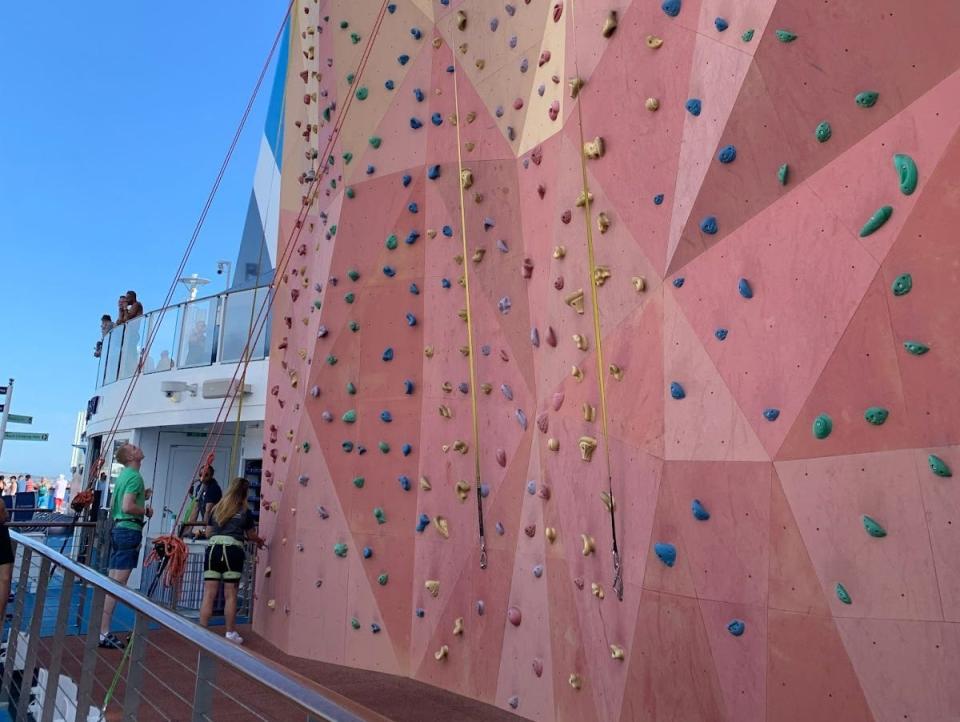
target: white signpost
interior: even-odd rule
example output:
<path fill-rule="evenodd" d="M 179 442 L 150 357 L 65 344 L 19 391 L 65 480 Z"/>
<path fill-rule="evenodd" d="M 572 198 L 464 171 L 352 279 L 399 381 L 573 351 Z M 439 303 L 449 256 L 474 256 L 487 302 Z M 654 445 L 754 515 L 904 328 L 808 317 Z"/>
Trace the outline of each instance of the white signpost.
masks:
<path fill-rule="evenodd" d="M 0 396 L 5 397 L 4 403 L 0 405 L 1 414 L 0 419 L 0 453 L 2 453 L 3 440 L 48 441 L 48 433 L 26 432 L 7 432 L 7 423 L 32 424 L 33 417 L 29 416 L 10 413 L 14 383 L 14 379 L 10 378 L 6 386 L 0 386 Z"/>

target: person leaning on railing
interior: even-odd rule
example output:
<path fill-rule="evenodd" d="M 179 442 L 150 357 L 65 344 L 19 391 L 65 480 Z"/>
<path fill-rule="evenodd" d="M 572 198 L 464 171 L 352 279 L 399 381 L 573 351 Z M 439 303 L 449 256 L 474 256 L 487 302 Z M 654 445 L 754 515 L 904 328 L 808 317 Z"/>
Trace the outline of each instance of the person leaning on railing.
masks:
<path fill-rule="evenodd" d="M 209 543 L 205 558 L 204 591 L 200 614 L 200 625 L 207 627 L 212 613 L 213 605 L 221 583 L 224 587 L 224 611 L 226 631 L 225 637 L 238 645 L 244 641 L 235 628 L 237 608 L 237 593 L 245 562 L 244 541 L 252 541 L 262 548 L 265 540 L 258 536 L 253 515 L 247 506 L 249 483 L 243 476 L 232 479 L 225 495 L 213 508 L 208 520 L 207 533 Z"/>

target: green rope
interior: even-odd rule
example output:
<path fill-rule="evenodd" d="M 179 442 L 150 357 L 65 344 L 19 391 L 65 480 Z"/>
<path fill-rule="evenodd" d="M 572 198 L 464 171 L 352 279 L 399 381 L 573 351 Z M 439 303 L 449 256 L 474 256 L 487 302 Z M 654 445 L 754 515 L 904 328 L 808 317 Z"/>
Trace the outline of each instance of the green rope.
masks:
<path fill-rule="evenodd" d="M 105 719 L 106 713 L 117 685 L 119 681 L 124 664 L 128 662 L 135 638 L 136 633 L 134 630 L 125 648 L 123 656 L 117 668 L 110 686 L 107 690 L 101 710 L 101 719 Z"/>

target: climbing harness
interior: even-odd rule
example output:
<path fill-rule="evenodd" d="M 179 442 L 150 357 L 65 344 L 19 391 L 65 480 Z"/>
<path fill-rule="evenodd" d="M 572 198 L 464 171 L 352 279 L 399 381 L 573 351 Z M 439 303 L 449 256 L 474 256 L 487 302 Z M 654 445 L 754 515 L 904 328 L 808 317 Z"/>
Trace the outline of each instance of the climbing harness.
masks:
<path fill-rule="evenodd" d="M 608 417 L 602 343 L 601 323 L 596 279 L 597 273 L 594 249 L 591 204 L 584 141 L 582 106 L 583 93 L 579 92 L 575 99 L 577 110 L 579 138 L 579 149 L 586 228 L 586 240 L 593 323 L 601 417 L 601 429 L 607 476 L 607 492 L 609 496 L 609 511 L 611 524 L 613 568 L 614 575 L 612 585 L 620 602 L 624 598 L 621 560 L 618 546 L 612 478 L 612 468 L 608 428 Z M 571 0 L 570 6 L 573 29 L 574 49 L 574 66 L 576 77 L 580 77 L 577 56 L 575 2 Z"/>
<path fill-rule="evenodd" d="M 480 458 L 480 440 L 478 414 L 476 375 L 470 290 L 466 217 L 465 213 L 462 150 L 461 143 L 457 61 L 455 59 L 453 75 L 458 169 L 457 180 L 459 192 L 459 208 L 460 212 L 466 312 L 468 363 L 469 367 L 471 412 L 474 458 L 475 484 L 477 503 L 481 569 L 485 569 L 487 565 L 483 512 Z"/>

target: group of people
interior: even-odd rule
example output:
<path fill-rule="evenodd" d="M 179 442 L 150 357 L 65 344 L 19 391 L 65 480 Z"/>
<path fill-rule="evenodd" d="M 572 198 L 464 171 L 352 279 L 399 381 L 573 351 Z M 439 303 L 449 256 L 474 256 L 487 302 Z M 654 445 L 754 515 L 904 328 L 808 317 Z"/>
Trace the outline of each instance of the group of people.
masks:
<path fill-rule="evenodd" d="M 199 622 L 206 627 L 212 614 L 214 602 L 222 583 L 224 591 L 225 638 L 241 645 L 243 640 L 236 630 L 237 592 L 245 561 L 244 542 L 253 541 L 262 547 L 265 542 L 257 533 L 254 517 L 248 506 L 249 481 L 242 477 L 233 478 L 224 494 L 215 479 L 213 467 L 208 465 L 203 469 L 191 519 L 201 521 L 198 535 L 208 538 L 204 572 L 204 591 Z M 144 455 L 141 449 L 132 444 L 126 444 L 117 449 L 116 460 L 125 467 L 115 483 L 110 510 L 112 522 L 108 571 L 110 578 L 121 584 L 126 584 L 132 571 L 138 564 L 143 535 L 142 529 L 154 513 L 148 503 L 153 491 L 146 488 L 140 470 Z M 123 649 L 126 643 L 110 631 L 116 599 L 108 595 L 105 600 L 99 642 L 101 648 Z M 0 594 L 2 590 L 3 571 L 0 565 Z"/>
<path fill-rule="evenodd" d="M 42 475 L 38 482 L 29 474 L 12 474 L 8 476 L 0 474 L 0 488 L 3 496 L 13 496 L 18 493 L 27 492 L 37 493 L 36 508 L 60 512 L 68 508 L 71 488 L 77 484 L 79 477 L 76 467 L 72 467 L 72 478 L 69 480 L 61 473 L 56 480 L 49 480 Z"/>
<path fill-rule="evenodd" d="M 104 314 L 101 318 L 101 339 L 96 343 L 94 357 L 99 358 L 102 352 L 103 340 L 115 327 L 137 318 L 143 316 L 143 307 L 138 299 L 135 291 L 130 290 L 118 298 L 118 312 L 116 321 L 108 314 Z"/>

